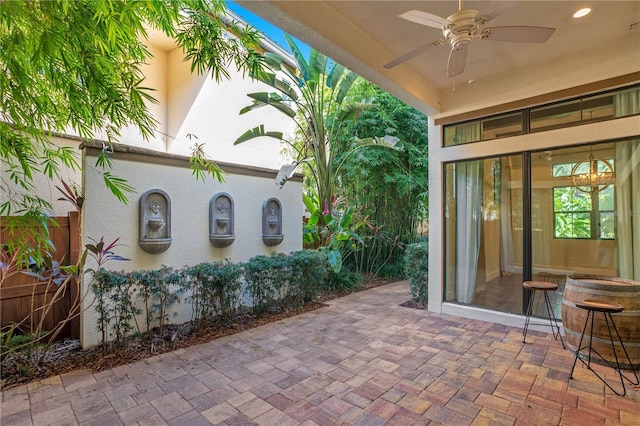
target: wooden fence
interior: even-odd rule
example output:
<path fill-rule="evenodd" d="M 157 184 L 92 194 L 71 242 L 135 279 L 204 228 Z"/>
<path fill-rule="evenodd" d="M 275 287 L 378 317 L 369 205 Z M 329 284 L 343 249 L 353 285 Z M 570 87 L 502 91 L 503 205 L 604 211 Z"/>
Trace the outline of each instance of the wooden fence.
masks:
<path fill-rule="evenodd" d="M 31 276 L 18 272 L 6 278 L 0 289 L 0 319 L 3 329 L 11 324 L 22 323 L 21 329 L 28 330 L 42 319 L 42 310 L 38 309 L 51 302 L 58 288 L 55 284 L 43 282 Z M 56 217 L 55 220 L 59 226 L 49 228 L 50 236 L 55 246 L 54 259 L 69 264 L 74 264 L 78 259 L 81 253 L 79 213 L 75 212 L 70 212 L 68 217 Z M 77 314 L 77 307 L 73 303 L 77 298 L 79 289 L 77 281 L 73 280 L 69 285 L 63 296 L 57 300 L 44 318 L 42 331 L 50 331 L 62 321 L 66 320 L 71 314 Z M 66 324 L 58 335 L 57 340 L 65 338 L 80 338 L 80 320 L 77 316 Z M 7 231 L 3 225 L 0 230 L 0 243 L 9 237 Z"/>

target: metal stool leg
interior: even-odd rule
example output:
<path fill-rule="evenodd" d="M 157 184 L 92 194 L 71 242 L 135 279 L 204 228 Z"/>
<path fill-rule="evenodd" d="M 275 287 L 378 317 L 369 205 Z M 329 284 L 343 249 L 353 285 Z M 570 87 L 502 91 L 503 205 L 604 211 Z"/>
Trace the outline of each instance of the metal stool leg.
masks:
<path fill-rule="evenodd" d="M 628 381 L 632 385 L 640 385 L 640 378 L 637 372 L 634 367 L 629 355 L 625 347 L 616 325 L 611 314 L 607 312 L 603 314 L 605 314 L 605 319 L 609 333 L 612 344 L 612 348 L 616 359 L 617 367 L 617 371 L 621 378 L 621 382 L 623 383 L 623 389 L 624 387 L 624 382 L 622 382 L 623 378 Z M 607 317 L 607 315 L 612 325 L 628 362 L 631 370 L 635 378 L 635 382 L 631 381 L 623 372 L 618 361 L 617 353 L 613 344 L 613 336 L 612 338 Z"/>
<path fill-rule="evenodd" d="M 573 373 L 578 359 L 590 370 L 613 392 L 619 396 L 626 396 L 626 387 L 623 380 L 627 380 L 630 384 L 635 385 L 640 384 L 640 379 L 634 368 L 629 355 L 624 345 L 616 325 L 610 312 L 603 312 L 603 313 L 609 336 L 612 350 L 615 358 L 615 365 L 604 358 L 597 350 L 592 347 L 595 312 L 589 309 L 579 344 L 576 353 L 574 361 L 570 375 L 570 379 L 573 379 Z M 621 393 L 616 390 L 602 377 L 594 370 L 591 367 L 591 358 L 592 352 L 596 354 L 612 368 L 616 371 L 620 378 L 622 389 Z M 615 346 L 609 321 L 613 327 L 617 338 L 623 350 L 635 378 L 635 382 L 631 381 L 622 371 Z M 588 346 L 582 346 L 583 341 L 587 326 L 589 323 L 589 318 L 591 318 L 591 326 Z M 580 357 L 580 351 L 588 348 L 587 363 Z"/>
<path fill-rule="evenodd" d="M 580 339 L 579 343 L 577 347 L 573 365 L 570 374 L 570 379 L 573 379 L 573 372 L 575 368 L 581 350 L 587 348 L 582 346 L 582 342 L 583 342 L 586 329 L 589 322 L 589 317 L 593 311 L 588 311 L 587 316 Z M 589 367 L 590 365 L 590 359 L 591 351 L 589 351 Z M 592 324 L 591 331 L 593 328 L 593 317 L 592 320 Z M 589 344 L 589 349 L 591 348 L 591 344 Z M 592 336 L 592 330 L 590 334 Z M 584 363 L 582 359 L 580 360 Z"/>
<path fill-rule="evenodd" d="M 527 307 L 525 322 L 523 332 L 523 343 L 526 343 L 526 338 L 532 313 L 533 306 L 533 302 L 535 298 L 536 292 L 532 291 L 531 297 L 529 299 Z"/>
<path fill-rule="evenodd" d="M 544 292 L 544 297 L 548 312 L 549 316 L 549 321 L 553 336 L 556 341 L 559 336 L 561 341 L 563 349 L 566 349 L 562 336 L 561 336 L 559 324 L 552 307 L 549 296 L 547 291 Z M 555 330 L 554 327 L 554 322 L 555 324 Z"/>

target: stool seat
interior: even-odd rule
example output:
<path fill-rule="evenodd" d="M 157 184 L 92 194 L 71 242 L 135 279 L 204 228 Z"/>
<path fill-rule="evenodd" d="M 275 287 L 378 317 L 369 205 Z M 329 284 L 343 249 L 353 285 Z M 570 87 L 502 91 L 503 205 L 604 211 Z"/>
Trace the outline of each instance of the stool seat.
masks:
<path fill-rule="evenodd" d="M 523 287 L 530 290 L 547 291 L 554 291 L 558 289 L 558 285 L 556 283 L 544 281 L 523 281 Z"/>
<path fill-rule="evenodd" d="M 560 339 L 560 340 L 564 349 L 565 348 L 557 318 L 556 317 L 549 296 L 549 292 L 555 292 L 558 288 L 558 284 L 553 282 L 545 281 L 529 280 L 523 282 L 523 288 L 532 292 L 527 305 L 525 316 L 525 323 L 523 329 L 523 343 L 526 343 L 526 339 L 533 311 L 534 302 L 536 295 L 541 293 L 543 295 L 544 305 L 547 311 L 549 322 L 554 339 Z"/>
<path fill-rule="evenodd" d="M 585 300 L 582 302 L 576 302 L 575 304 L 578 308 L 590 310 L 599 312 L 616 313 L 622 312 L 624 310 L 623 306 L 617 303 L 611 303 L 603 302 L 592 300 Z"/>

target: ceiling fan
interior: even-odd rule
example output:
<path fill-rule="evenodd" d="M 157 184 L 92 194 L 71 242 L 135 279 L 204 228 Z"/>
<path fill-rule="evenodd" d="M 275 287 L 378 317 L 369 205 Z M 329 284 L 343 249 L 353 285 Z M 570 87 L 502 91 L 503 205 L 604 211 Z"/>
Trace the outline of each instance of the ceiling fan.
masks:
<path fill-rule="evenodd" d="M 459 0 L 459 10 L 451 15 L 446 19 L 430 13 L 418 10 L 412 10 L 399 15 L 400 18 L 424 25 L 442 30 L 443 38 L 437 40 L 413 50 L 384 65 L 386 69 L 392 68 L 436 47 L 444 45 L 450 45 L 451 49 L 448 60 L 447 73 L 450 78 L 462 73 L 465 69 L 468 45 L 475 39 L 527 43 L 543 43 L 554 33 L 554 28 L 527 26 L 516 26 L 484 27 L 485 24 L 506 11 L 516 3 L 512 1 L 501 2 L 491 10 L 486 13 L 482 13 L 476 10 L 463 8 L 463 0 Z"/>

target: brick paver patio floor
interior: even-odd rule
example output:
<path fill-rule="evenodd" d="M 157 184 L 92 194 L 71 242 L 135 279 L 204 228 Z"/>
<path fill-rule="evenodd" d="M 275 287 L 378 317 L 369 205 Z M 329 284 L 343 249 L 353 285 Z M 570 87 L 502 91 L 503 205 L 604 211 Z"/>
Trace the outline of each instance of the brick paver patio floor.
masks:
<path fill-rule="evenodd" d="M 334 300 L 328 307 L 207 343 L 97 373 L 80 371 L 13 388 L 2 393 L 2 426 L 18 424 L 173 425 L 225 424 L 230 425 L 423 425 L 428 424 L 463 425 L 564 424 L 569 425 L 640 424 L 640 392 L 629 385 L 627 397 L 616 397 L 584 367 L 578 368 L 571 382 L 568 376 L 574 358 L 546 333 L 531 333 L 533 343 L 522 345 L 521 329 L 411 309 L 398 305 L 409 299 L 408 283 L 399 282 Z"/>

